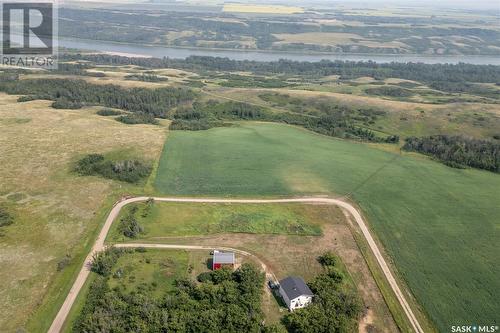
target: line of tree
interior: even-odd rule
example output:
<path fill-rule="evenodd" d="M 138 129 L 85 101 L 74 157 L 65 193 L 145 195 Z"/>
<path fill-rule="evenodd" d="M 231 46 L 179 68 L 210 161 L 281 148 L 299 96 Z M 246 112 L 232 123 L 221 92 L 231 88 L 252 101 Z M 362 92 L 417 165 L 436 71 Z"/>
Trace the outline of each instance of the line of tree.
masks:
<path fill-rule="evenodd" d="M 459 168 L 470 167 L 487 170 L 498 173 L 500 172 L 500 144 L 491 141 L 475 139 L 461 136 L 436 135 L 428 137 L 413 137 L 407 138 L 403 149 L 409 151 L 416 151 L 433 157 L 449 166 Z"/>
<path fill-rule="evenodd" d="M 388 63 L 378 63 L 370 61 L 333 61 L 325 60 L 317 62 L 302 62 L 282 59 L 278 61 L 266 62 L 243 60 L 232 60 L 228 58 L 201 56 L 191 56 L 185 59 L 155 58 L 133 58 L 114 55 L 96 54 L 65 54 L 61 58 L 72 61 L 83 60 L 90 61 L 96 64 L 117 65 L 135 65 L 150 68 L 175 68 L 199 71 L 248 71 L 258 74 L 270 74 L 312 75 L 317 76 L 340 75 L 342 79 L 351 79 L 368 76 L 376 79 L 397 78 L 421 82 L 429 84 L 435 82 L 465 82 L 496 83 L 500 82 L 500 66 L 494 65 L 477 65 L 464 63 L 448 64 L 400 63 L 396 62 Z"/>
<path fill-rule="evenodd" d="M 63 108 L 77 108 L 87 105 L 98 105 L 108 107 L 149 114 L 155 117 L 166 118 L 169 111 L 180 104 L 192 101 L 197 96 L 192 90 L 177 88 L 165 87 L 156 89 L 140 88 L 127 89 L 114 85 L 97 85 L 88 83 L 82 80 L 64 79 L 31 79 L 27 80 L 16 80 L 0 82 L 0 90 L 9 94 L 24 95 L 29 95 L 22 100 L 44 99 L 55 101 L 54 107 Z"/>

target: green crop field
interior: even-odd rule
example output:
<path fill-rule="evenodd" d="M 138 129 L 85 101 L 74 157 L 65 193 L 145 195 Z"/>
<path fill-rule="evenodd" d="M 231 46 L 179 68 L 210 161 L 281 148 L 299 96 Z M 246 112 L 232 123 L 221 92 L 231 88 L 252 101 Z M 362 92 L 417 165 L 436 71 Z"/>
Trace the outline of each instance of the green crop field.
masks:
<path fill-rule="evenodd" d="M 318 236 L 322 234 L 320 226 L 321 222 L 321 213 L 327 216 L 327 209 L 312 209 L 299 204 L 277 205 L 278 204 L 256 205 L 234 204 L 212 204 L 170 203 L 163 202 L 155 204 L 150 208 L 145 202 L 129 206 L 121 212 L 120 218 L 130 213 L 131 209 L 135 206 L 139 209 L 135 215 L 140 225 L 144 227 L 144 232 L 137 236 L 141 239 L 148 239 L 159 237 L 206 235 L 222 233 L 276 234 Z M 108 240 L 114 242 L 131 241 L 118 232 L 120 222 L 115 222 L 112 227 Z"/>
<path fill-rule="evenodd" d="M 362 209 L 388 253 L 394 260 L 399 272 L 440 331 L 447 331 L 451 325 L 474 323 L 498 323 L 500 280 L 498 241 L 500 237 L 500 176 L 485 171 L 453 169 L 418 155 L 392 153 L 367 145 L 323 137 L 289 126 L 269 124 L 247 123 L 234 127 L 195 132 L 173 132 L 169 137 L 161 159 L 155 184 L 157 190 L 165 194 L 183 195 L 253 196 L 264 195 L 321 194 L 344 195 L 352 192 L 352 198 Z"/>

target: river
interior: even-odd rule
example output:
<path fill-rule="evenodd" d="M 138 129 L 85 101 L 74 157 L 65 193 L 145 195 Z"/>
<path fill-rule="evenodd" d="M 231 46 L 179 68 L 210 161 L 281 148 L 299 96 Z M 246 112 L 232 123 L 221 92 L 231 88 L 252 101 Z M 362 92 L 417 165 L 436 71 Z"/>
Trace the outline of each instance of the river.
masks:
<path fill-rule="evenodd" d="M 436 56 L 414 55 L 342 54 L 314 54 L 265 51 L 212 50 L 208 49 L 197 49 L 154 46 L 147 46 L 132 44 L 125 44 L 103 41 L 98 41 L 77 39 L 59 38 L 58 43 L 60 47 L 99 51 L 115 54 L 120 54 L 128 56 L 140 56 L 161 58 L 166 57 L 183 59 L 189 56 L 202 56 L 225 57 L 236 60 L 275 61 L 281 59 L 286 59 L 298 61 L 303 61 L 316 62 L 324 59 L 329 60 L 368 61 L 370 60 L 381 63 L 394 62 L 419 62 L 431 64 L 440 63 L 456 63 L 461 62 L 475 64 L 487 64 L 500 65 L 500 56 L 477 56 L 473 55 L 461 56 Z"/>

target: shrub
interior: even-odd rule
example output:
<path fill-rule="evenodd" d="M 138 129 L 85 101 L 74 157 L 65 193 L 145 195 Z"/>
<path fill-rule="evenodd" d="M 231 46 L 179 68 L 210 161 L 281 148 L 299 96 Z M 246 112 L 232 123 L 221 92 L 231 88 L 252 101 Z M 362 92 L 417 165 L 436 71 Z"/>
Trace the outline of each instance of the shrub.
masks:
<path fill-rule="evenodd" d="M 106 178 L 118 180 L 131 183 L 136 183 L 145 178 L 148 177 L 151 171 L 151 166 L 140 161 L 136 160 L 123 160 L 115 161 L 107 160 L 102 154 L 90 154 L 78 161 L 75 167 L 75 171 L 81 175 L 86 176 L 95 175 L 99 175 Z"/>
<path fill-rule="evenodd" d="M 118 231 L 124 235 L 125 236 L 131 238 L 136 238 L 139 234 L 143 232 L 143 228 L 142 227 L 138 222 L 134 214 L 128 214 L 128 215 L 122 218 L 118 226 Z"/>
<path fill-rule="evenodd" d="M 197 281 L 201 282 L 199 283 L 212 282 L 212 272 L 202 272 L 204 273 L 200 273 L 197 277 Z"/>
<path fill-rule="evenodd" d="M 113 247 L 109 247 L 102 251 L 94 254 L 92 260 L 91 267 L 91 271 L 103 276 L 107 276 L 110 274 L 113 267 L 116 262 L 121 255 L 126 252 L 126 250 Z"/>
<path fill-rule="evenodd" d="M 19 101 L 19 103 L 32 101 L 37 99 L 36 96 L 28 95 L 24 96 L 20 96 L 17 100 L 18 103 Z"/>
<path fill-rule="evenodd" d="M 120 116 L 116 118 L 116 120 L 125 124 L 131 124 L 129 125 L 140 124 L 149 124 L 158 125 L 159 123 L 157 119 L 151 114 L 143 113 L 135 113 L 133 114 L 129 114 Z"/>
<path fill-rule="evenodd" d="M 9 225 L 13 224 L 14 220 L 13 216 L 8 212 L 6 208 L 4 208 L 0 207 L 0 227 L 8 226 Z"/>
<path fill-rule="evenodd" d="M 75 171 L 82 175 L 92 175 L 96 173 L 97 171 L 97 166 L 105 160 L 104 156 L 100 154 L 89 154 L 82 159 L 78 161 L 76 167 L 75 166 Z"/>
<path fill-rule="evenodd" d="M 59 99 L 54 102 L 53 102 L 51 106 L 56 109 L 79 109 L 83 107 L 83 105 L 81 102 L 77 101 L 72 101 L 64 99 Z"/>
<path fill-rule="evenodd" d="M 107 109 L 102 109 L 97 112 L 98 115 L 105 116 L 115 116 L 120 115 L 123 113 L 120 111 L 115 110 L 111 109 L 109 109 L 105 108 Z"/>
<path fill-rule="evenodd" d="M 70 257 L 67 253 L 57 264 L 57 271 L 61 271 L 71 263 L 71 255 Z"/>
<path fill-rule="evenodd" d="M 317 258 L 317 260 L 323 267 L 336 266 L 337 260 L 338 260 L 336 256 L 331 252 L 327 252 Z"/>

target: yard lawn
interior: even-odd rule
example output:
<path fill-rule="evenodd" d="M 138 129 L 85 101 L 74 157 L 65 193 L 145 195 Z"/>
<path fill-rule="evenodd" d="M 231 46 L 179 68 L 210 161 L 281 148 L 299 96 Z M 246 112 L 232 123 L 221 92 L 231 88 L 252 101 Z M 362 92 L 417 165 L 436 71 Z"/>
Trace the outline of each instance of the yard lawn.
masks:
<path fill-rule="evenodd" d="M 164 148 L 155 183 L 157 190 L 164 194 L 177 195 L 234 196 L 279 196 L 320 194 L 349 195 L 363 210 L 373 229 L 397 267 L 400 277 L 404 279 L 419 302 L 441 332 L 458 322 L 495 322 L 500 312 L 500 304 L 497 300 L 500 287 L 500 267 L 496 264 L 500 259 L 497 243 L 500 236 L 500 206 L 497 201 L 500 196 L 500 176 L 486 171 L 453 169 L 419 155 L 393 153 L 368 145 L 324 137 L 290 126 L 259 123 L 242 123 L 238 126 L 197 132 L 173 132 Z"/>
<path fill-rule="evenodd" d="M 13 225 L 3 228 L 4 237 L 0 237 L 0 309 L 0 326 L 2 332 L 15 332 L 21 328 L 29 332 L 46 332 L 68 291 L 98 228 L 113 203 L 124 193 L 143 193 L 142 186 L 133 186 L 96 177 L 81 177 L 70 171 L 73 163 L 83 155 L 91 153 L 112 153 L 125 156 L 135 156 L 149 160 L 157 159 L 164 141 L 166 132 L 164 127 L 147 125 L 127 126 L 109 118 L 95 115 L 95 109 L 70 110 L 57 110 L 49 107 L 50 101 L 16 102 L 17 97 L 0 94 L 0 204 L 6 204 L 14 213 L 16 219 Z M 71 258 L 69 265 L 59 272 L 56 265 L 68 254 Z"/>
<path fill-rule="evenodd" d="M 135 251 L 122 255 L 114 266 L 109 281 L 109 288 L 118 288 L 127 293 L 135 291 L 140 287 L 144 287 L 151 291 L 152 295 L 159 298 L 163 296 L 167 293 L 175 290 L 175 281 L 180 279 L 185 278 L 189 275 L 188 269 L 190 258 L 190 254 L 186 251 L 164 250 L 148 249 L 144 252 Z M 208 259 L 208 252 L 206 256 Z"/>

